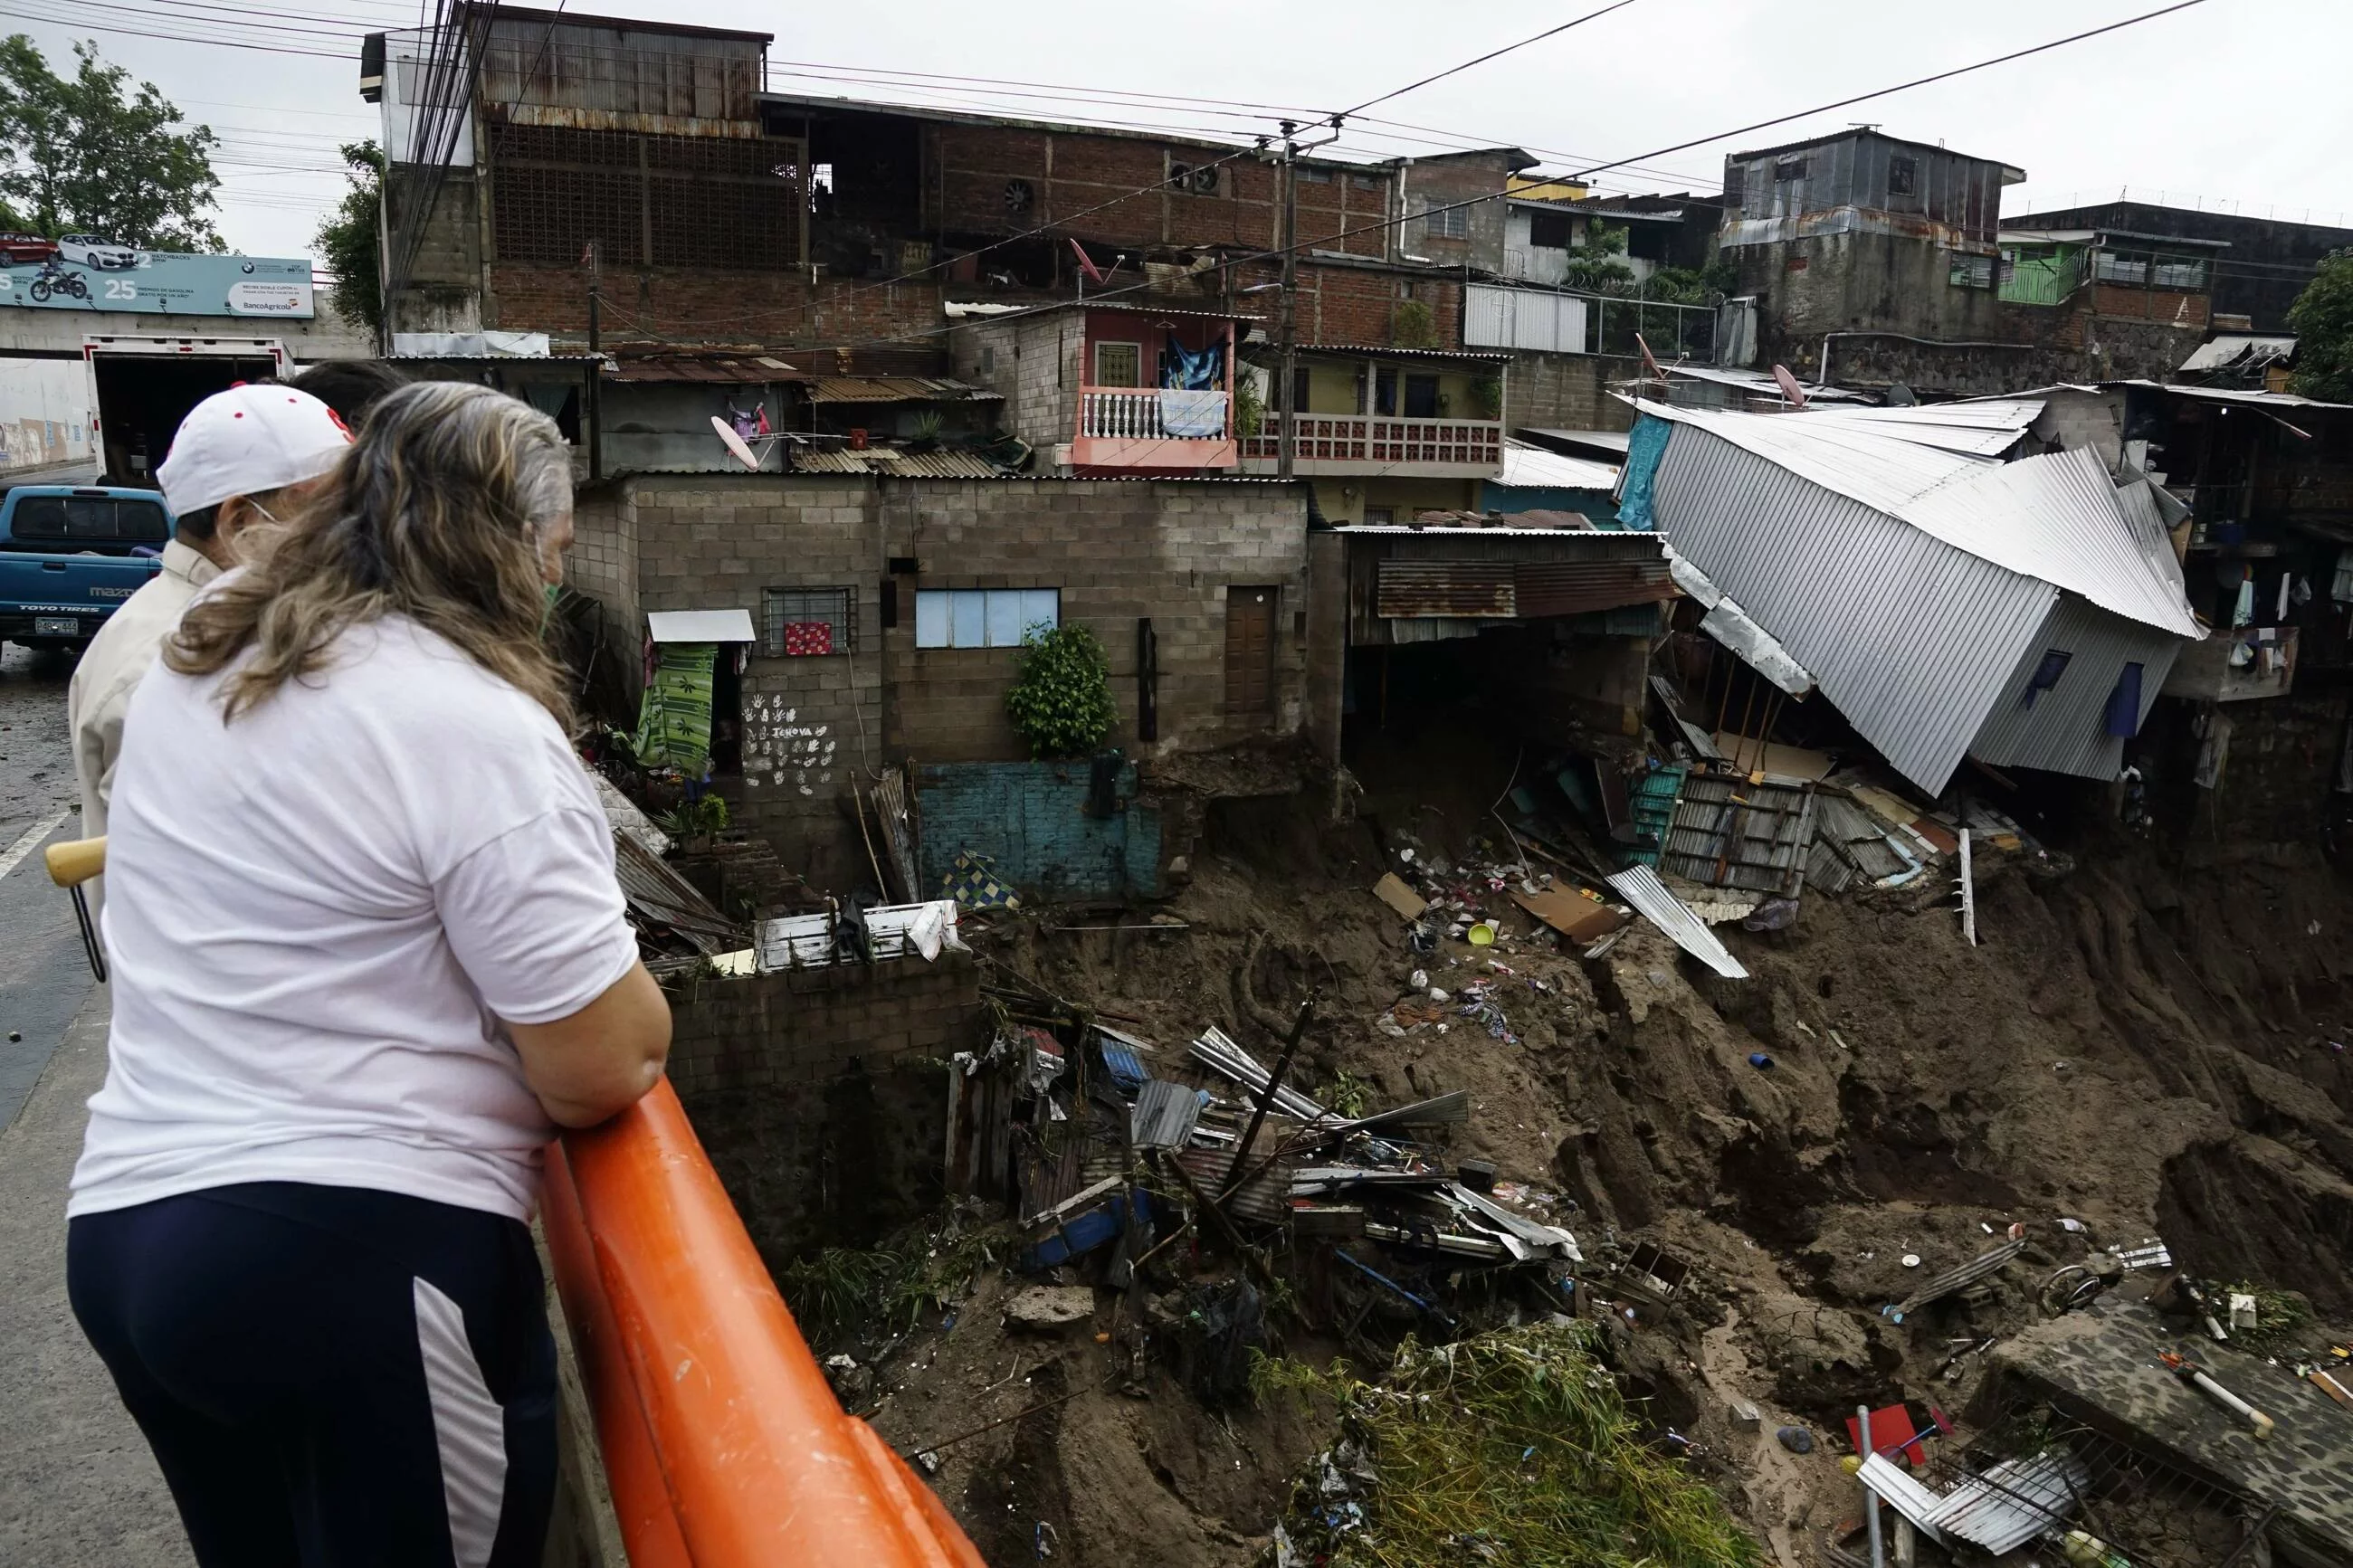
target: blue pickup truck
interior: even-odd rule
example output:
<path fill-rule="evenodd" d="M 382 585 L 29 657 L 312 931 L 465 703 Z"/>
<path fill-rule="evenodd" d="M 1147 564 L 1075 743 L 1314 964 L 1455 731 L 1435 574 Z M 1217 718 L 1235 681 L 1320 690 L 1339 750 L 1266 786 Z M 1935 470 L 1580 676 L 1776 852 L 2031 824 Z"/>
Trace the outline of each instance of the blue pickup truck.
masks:
<path fill-rule="evenodd" d="M 0 501 L 0 637 L 28 647 L 80 650 L 116 607 L 161 570 L 160 552 L 172 535 L 173 519 L 159 491 L 110 487 L 26 485 L 10 489 Z"/>

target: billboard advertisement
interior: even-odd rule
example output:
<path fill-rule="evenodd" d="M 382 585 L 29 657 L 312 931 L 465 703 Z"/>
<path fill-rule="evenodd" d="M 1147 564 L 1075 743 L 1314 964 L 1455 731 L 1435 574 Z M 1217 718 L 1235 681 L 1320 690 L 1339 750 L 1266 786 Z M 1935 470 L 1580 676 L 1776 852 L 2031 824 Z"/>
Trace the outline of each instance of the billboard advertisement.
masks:
<path fill-rule="evenodd" d="M 308 258 L 270 258 L 139 250 L 90 237 L 67 236 L 58 242 L 29 235 L 0 234 L 0 307 L 86 311 L 309 319 L 314 314 L 311 266 Z"/>

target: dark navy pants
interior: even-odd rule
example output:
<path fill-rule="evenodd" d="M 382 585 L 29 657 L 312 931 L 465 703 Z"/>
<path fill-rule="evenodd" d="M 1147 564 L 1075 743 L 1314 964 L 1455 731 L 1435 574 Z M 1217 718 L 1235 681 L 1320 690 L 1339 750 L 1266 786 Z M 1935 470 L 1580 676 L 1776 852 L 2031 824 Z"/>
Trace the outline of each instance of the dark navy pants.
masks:
<path fill-rule="evenodd" d="M 555 1479 L 555 1370 L 540 1269 L 527 1227 L 509 1218 L 389 1193 L 295 1184 L 231 1185 L 71 1220 L 68 1279 L 73 1310 L 156 1455 L 203 1568 L 537 1568 Z"/>

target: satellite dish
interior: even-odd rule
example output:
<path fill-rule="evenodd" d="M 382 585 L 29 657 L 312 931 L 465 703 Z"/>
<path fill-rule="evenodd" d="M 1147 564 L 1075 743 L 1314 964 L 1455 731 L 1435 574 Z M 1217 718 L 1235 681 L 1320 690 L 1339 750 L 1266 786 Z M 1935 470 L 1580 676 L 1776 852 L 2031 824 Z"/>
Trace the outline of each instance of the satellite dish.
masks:
<path fill-rule="evenodd" d="M 1808 404 L 1807 395 L 1794 376 L 1786 366 L 1777 363 L 1772 368 L 1772 374 L 1784 398 L 1796 409 L 1804 409 Z"/>
<path fill-rule="evenodd" d="M 728 450 L 749 469 L 756 471 L 761 468 L 761 459 L 721 416 L 712 416 L 712 424 Z"/>

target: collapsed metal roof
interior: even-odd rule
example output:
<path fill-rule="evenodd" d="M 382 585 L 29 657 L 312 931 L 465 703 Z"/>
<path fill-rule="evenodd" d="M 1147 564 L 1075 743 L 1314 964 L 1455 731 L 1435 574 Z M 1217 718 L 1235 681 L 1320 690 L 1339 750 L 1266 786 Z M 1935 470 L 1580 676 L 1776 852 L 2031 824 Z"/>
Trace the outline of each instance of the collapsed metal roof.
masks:
<path fill-rule="evenodd" d="M 1934 795 L 1968 753 L 1994 763 L 2113 778 L 2125 736 L 2137 731 L 2183 643 L 2204 636 L 2183 597 L 2182 576 L 2156 507 L 2130 505 L 2091 448 L 2000 462 L 1920 443 L 1918 432 L 1847 416 L 1720 413 L 1645 405 L 1644 412 L 1672 426 L 1650 474 L 1652 520 L 1675 550 L 1786 654 L 1895 769 Z M 1752 664 L 1757 651 L 1702 623 Z"/>
<path fill-rule="evenodd" d="M 1564 455 L 1525 442 L 1507 438 L 1504 444 L 1502 475 L 1490 482 L 1508 488 L 1555 488 L 1608 491 L 1615 487 L 1620 468 L 1616 464 Z"/>
<path fill-rule="evenodd" d="M 1910 524 L 1957 551 L 2076 594 L 2114 613 L 2192 640 L 2204 635 L 2185 601 L 2181 572 L 2168 542 L 2137 532 L 2115 498 L 2116 487 L 2095 452 L 2088 447 L 2000 463 L 1953 452 L 1852 416 L 1795 419 L 1647 405 L 1642 412 L 1700 429 L 1748 451 L 1820 488 Z M 2259 396 L 2197 390 L 2199 396 Z"/>

